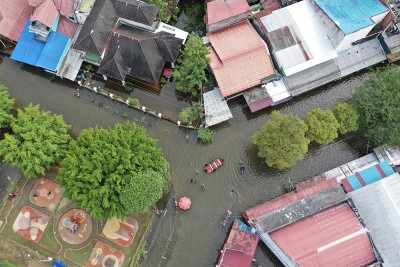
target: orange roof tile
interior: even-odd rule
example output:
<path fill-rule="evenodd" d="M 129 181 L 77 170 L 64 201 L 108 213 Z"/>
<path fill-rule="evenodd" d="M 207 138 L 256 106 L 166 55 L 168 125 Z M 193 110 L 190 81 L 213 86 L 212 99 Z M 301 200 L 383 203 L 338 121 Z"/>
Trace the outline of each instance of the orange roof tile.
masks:
<path fill-rule="evenodd" d="M 251 11 L 249 6 L 246 0 L 216 0 L 207 3 L 207 23 L 210 24 L 216 23 L 223 20 L 243 14 Z"/>
<path fill-rule="evenodd" d="M 226 97 L 260 84 L 261 80 L 275 75 L 275 70 L 269 53 L 265 44 L 255 31 L 247 20 L 223 30 L 208 34 L 212 47 L 210 50 L 210 64 L 220 89 L 222 96 Z"/>

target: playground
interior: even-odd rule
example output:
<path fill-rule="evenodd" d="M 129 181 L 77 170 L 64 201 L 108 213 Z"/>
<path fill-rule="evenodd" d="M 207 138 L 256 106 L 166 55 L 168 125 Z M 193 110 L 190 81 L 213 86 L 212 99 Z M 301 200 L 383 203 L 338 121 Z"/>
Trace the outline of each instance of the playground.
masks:
<path fill-rule="evenodd" d="M 54 181 L 58 171 L 54 170 L 47 173 L 45 177 L 38 179 L 21 178 L 14 187 L 15 197 L 12 202 L 8 201 L 0 212 L 0 234 L 8 247 L 19 247 L 21 251 L 28 251 L 23 256 L 29 264 L 21 266 L 51 266 L 50 262 L 40 262 L 44 259 L 60 260 L 69 266 L 91 267 L 97 266 L 128 267 L 134 258 L 136 251 L 143 240 L 145 232 L 149 225 L 151 217 L 150 213 L 142 214 L 138 216 L 126 217 L 122 220 L 111 218 L 104 222 L 99 222 L 91 217 L 90 213 L 78 207 L 71 201 L 63 197 L 64 189 Z M 14 253 L 9 256 L 12 261 L 18 262 L 20 255 Z"/>

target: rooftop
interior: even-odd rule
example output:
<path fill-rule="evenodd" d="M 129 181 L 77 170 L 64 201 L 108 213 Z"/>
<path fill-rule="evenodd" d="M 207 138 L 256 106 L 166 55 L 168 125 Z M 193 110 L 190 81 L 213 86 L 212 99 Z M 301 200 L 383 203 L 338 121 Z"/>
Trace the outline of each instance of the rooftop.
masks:
<path fill-rule="evenodd" d="M 294 260 L 300 266 L 317 266 L 332 267 L 341 266 L 352 267 L 367 266 L 376 261 L 367 231 L 360 222 L 351 208 L 347 203 L 342 203 L 328 209 L 289 225 L 271 233 L 270 236 L 288 256 Z"/>
<path fill-rule="evenodd" d="M 211 24 L 219 22 L 239 15 L 248 13 L 251 11 L 249 5 L 246 0 L 215 0 L 207 3 L 207 24 Z"/>
<path fill-rule="evenodd" d="M 371 18 L 375 16 L 389 11 L 379 0 L 349 0 L 345 1 L 341 0 L 313 0 L 335 23 L 345 34 L 349 34 L 369 26 L 374 25 L 374 21 Z"/>
<path fill-rule="evenodd" d="M 245 224 L 239 220 L 235 220 L 227 240 L 223 248 L 223 251 L 220 257 L 218 267 L 250 267 L 252 263 L 252 260 L 256 250 L 259 239 L 259 237 L 243 229 L 245 228 Z"/>
<path fill-rule="evenodd" d="M 222 97 L 226 97 L 240 92 L 260 84 L 263 79 L 269 78 L 275 76 L 275 70 L 265 43 L 261 39 L 249 22 L 246 20 L 239 23 L 219 31 L 207 34 L 212 46 L 210 49 L 210 64 L 220 89 Z"/>
<path fill-rule="evenodd" d="M 371 236 L 377 249 L 383 260 L 383 267 L 391 267 L 397 266 L 400 261 L 400 254 L 399 250 L 400 244 L 400 212 L 400 175 L 396 173 L 388 177 L 368 186 L 352 192 L 348 194 L 351 197 Z"/>
<path fill-rule="evenodd" d="M 215 89 L 210 91 L 203 94 L 204 102 L 205 122 L 207 127 L 212 126 L 227 120 L 231 119 L 233 117 L 231 113 L 228 105 L 226 101 L 222 97 L 219 89 L 215 87 Z"/>
<path fill-rule="evenodd" d="M 3 18 L 0 22 L 0 34 L 14 41 L 18 41 L 25 27 L 25 26 L 33 12 L 34 7 L 29 5 L 28 1 L 24 0 L 2 0 L 0 3 L 0 8 Z"/>

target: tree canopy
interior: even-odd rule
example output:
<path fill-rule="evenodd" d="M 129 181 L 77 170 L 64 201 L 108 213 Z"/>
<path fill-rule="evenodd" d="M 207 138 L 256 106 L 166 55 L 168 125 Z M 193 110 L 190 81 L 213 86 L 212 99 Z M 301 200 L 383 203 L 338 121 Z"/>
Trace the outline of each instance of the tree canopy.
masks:
<path fill-rule="evenodd" d="M 353 107 L 351 104 L 345 102 L 336 104 L 332 110 L 334 114 L 335 117 L 339 123 L 339 133 L 343 135 L 349 132 L 354 132 L 358 130 L 358 122 L 359 116 L 357 112 Z"/>
<path fill-rule="evenodd" d="M 179 91 L 184 93 L 195 92 L 202 87 L 203 82 L 207 81 L 206 69 L 207 69 L 209 60 L 207 56 L 209 52 L 208 48 L 204 45 L 202 39 L 198 36 L 190 35 L 185 45 L 184 49 L 182 53 L 183 60 L 181 64 L 177 65 L 174 72 L 174 76 L 176 81 L 176 89 Z"/>
<path fill-rule="evenodd" d="M 76 201 L 81 207 L 90 211 L 92 216 L 101 220 L 114 216 L 119 217 L 131 212 L 141 212 L 147 210 L 149 205 L 161 197 L 161 193 L 166 189 L 170 181 L 169 166 L 160 149 L 157 148 L 157 141 L 147 136 L 145 130 L 135 124 L 118 124 L 108 129 L 95 128 L 85 129 L 77 139 L 71 142 L 70 147 L 61 165 L 60 173 L 56 180 L 66 188 L 67 197 Z"/>
<path fill-rule="evenodd" d="M 307 125 L 299 117 L 292 115 L 284 115 L 278 112 L 274 111 L 270 120 L 260 128 L 260 130 L 253 135 L 253 141 L 259 148 L 258 156 L 264 158 L 268 166 L 277 168 L 281 170 L 289 168 L 295 164 L 299 160 L 303 159 L 308 150 L 309 139 L 305 137 L 307 130 Z"/>
<path fill-rule="evenodd" d="M 164 22 L 168 22 L 170 18 L 170 13 L 168 10 L 169 1 L 165 0 L 148 0 L 149 5 L 150 4 L 153 4 L 159 7 L 160 10 L 159 11 L 160 19 Z"/>
<path fill-rule="evenodd" d="M 14 99 L 11 99 L 6 86 L 2 85 L 0 85 L 0 128 L 3 128 L 9 125 L 9 124 L 13 118 L 12 114 L 10 113 L 14 103 Z"/>
<path fill-rule="evenodd" d="M 18 117 L 11 121 L 12 134 L 5 134 L 5 138 L 0 143 L 0 155 L 4 157 L 4 161 L 14 166 L 18 166 L 25 176 L 33 176 L 38 174 L 42 174 L 63 158 L 67 149 L 70 138 L 67 132 L 69 128 L 61 115 L 53 115 L 48 112 L 39 111 L 40 106 L 31 104 L 23 110 L 18 110 Z"/>
<path fill-rule="evenodd" d="M 366 82 L 356 90 L 353 101 L 353 105 L 357 109 L 359 116 L 359 131 L 372 145 L 376 146 L 384 144 L 388 144 L 389 146 L 400 145 L 400 88 L 400 70 L 395 64 L 376 70 Z"/>
<path fill-rule="evenodd" d="M 201 115 L 203 111 L 202 105 L 201 104 L 197 102 L 193 102 L 191 106 L 183 108 L 182 110 L 179 114 L 179 120 L 186 124 L 192 125 L 193 122 L 200 118 Z"/>
<path fill-rule="evenodd" d="M 308 127 L 308 132 L 307 130 L 306 135 L 311 141 L 315 141 L 320 144 L 327 144 L 331 142 L 338 137 L 338 129 L 340 126 L 333 113 L 331 110 L 324 110 L 317 108 L 308 113 L 304 121 Z"/>

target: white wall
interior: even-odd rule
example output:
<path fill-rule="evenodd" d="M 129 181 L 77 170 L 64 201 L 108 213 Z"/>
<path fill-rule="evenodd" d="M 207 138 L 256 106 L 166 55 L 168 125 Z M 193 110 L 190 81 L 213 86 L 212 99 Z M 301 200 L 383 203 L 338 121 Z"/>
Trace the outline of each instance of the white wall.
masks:
<path fill-rule="evenodd" d="M 360 30 L 347 35 L 346 35 L 338 45 L 336 48 L 336 52 L 338 53 L 347 49 L 351 47 L 353 42 L 360 40 L 366 37 L 369 32 L 371 31 L 374 26 L 375 25 L 371 25 L 371 26 L 364 28 Z"/>

